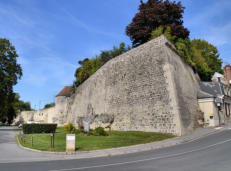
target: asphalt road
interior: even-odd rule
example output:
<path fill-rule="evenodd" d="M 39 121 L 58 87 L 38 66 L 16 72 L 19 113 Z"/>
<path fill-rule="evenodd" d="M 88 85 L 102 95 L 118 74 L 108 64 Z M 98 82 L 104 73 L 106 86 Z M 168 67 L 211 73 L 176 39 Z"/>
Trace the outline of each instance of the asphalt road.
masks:
<path fill-rule="evenodd" d="M 11 127 L 3 127 L 5 128 L 0 128 L 0 163 L 12 162 L 29 161 L 40 161 L 44 159 L 46 160 L 50 160 L 50 159 L 55 156 L 51 155 L 42 153 L 38 153 L 25 150 L 18 147 L 15 137 L 18 132 L 13 130 L 15 129 Z M 0 166 L 0 171 L 2 171 L 2 169 Z"/>
<path fill-rule="evenodd" d="M 133 170 L 142 171 L 140 170 L 151 171 L 231 171 L 231 130 L 228 129 L 223 131 L 188 143 L 177 145 L 172 147 L 149 151 L 130 154 L 117 156 L 97 158 L 88 159 L 68 160 L 45 161 L 35 162 L 2 163 L 0 165 L 0 171 L 70 171 L 80 170 L 89 171 L 121 171 L 125 170 L 128 171 L 130 170 L 135 171 Z M 7 140 L 1 136 L 1 130 L 0 132 L 0 149 L 1 151 L 1 142 L 6 143 Z M 0 151 L 0 156 L 2 155 Z"/>

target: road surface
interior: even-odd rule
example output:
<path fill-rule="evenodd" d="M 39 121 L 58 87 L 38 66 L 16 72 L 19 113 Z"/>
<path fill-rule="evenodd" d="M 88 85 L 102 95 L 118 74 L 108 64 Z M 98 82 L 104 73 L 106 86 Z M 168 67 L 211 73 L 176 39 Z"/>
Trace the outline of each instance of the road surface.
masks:
<path fill-rule="evenodd" d="M 53 161 L 19 162 L 0 160 L 0 171 L 76 171 L 82 170 L 86 171 L 137 171 L 186 171 L 231 171 L 231 130 L 229 129 L 224 130 L 224 131 L 190 142 L 166 148 L 161 149 L 123 155 L 117 156 L 86 159 L 62 160 L 58 159 Z M 12 154 L 6 154 L 7 150 L 2 148 L 2 144 L 6 149 L 6 143 L 13 144 L 12 133 L 8 133 L 11 131 L 0 131 L 0 159 L 4 158 L 4 155 L 14 155 Z M 34 156 L 41 157 L 42 153 L 33 153 Z M 27 151 L 22 150 L 25 154 Z M 12 153 L 11 149 L 8 153 Z M 51 156 L 43 156 L 46 157 L 53 157 Z"/>

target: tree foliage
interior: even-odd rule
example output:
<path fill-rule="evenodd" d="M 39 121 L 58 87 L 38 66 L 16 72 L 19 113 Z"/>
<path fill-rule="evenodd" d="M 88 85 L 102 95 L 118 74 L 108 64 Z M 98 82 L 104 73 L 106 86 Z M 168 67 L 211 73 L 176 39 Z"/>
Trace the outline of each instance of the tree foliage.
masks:
<path fill-rule="evenodd" d="M 76 130 L 75 126 L 71 123 L 69 122 L 68 124 L 64 125 L 64 130 L 67 132 L 65 133 L 73 134 L 77 131 Z"/>
<path fill-rule="evenodd" d="M 0 120 L 4 122 L 6 121 L 11 122 L 12 120 L 15 116 L 14 103 L 16 95 L 13 92 L 13 86 L 17 84 L 17 80 L 21 78 L 22 74 L 22 70 L 20 65 L 17 63 L 17 59 L 18 55 L 16 52 L 15 47 L 11 44 L 9 40 L 0 38 L 0 98 L 1 96 L 0 105 Z"/>
<path fill-rule="evenodd" d="M 51 108 L 49 107 L 54 107 L 55 105 L 55 103 L 53 102 L 51 103 L 49 103 L 44 106 L 44 109 Z"/>
<path fill-rule="evenodd" d="M 76 79 L 74 83 L 76 85 L 74 86 L 79 86 L 81 84 L 86 80 L 93 74 L 102 66 L 108 61 L 111 59 L 112 59 L 129 50 L 130 50 L 130 47 L 128 45 L 126 48 L 125 43 L 121 42 L 123 43 L 120 43 L 119 47 L 114 46 L 112 50 L 105 51 L 101 51 L 100 55 L 97 56 L 91 59 L 86 58 L 83 60 L 78 62 L 80 65 L 80 67 L 76 69 L 75 75 Z"/>
<path fill-rule="evenodd" d="M 196 70 L 200 77 L 203 81 L 211 81 L 211 78 L 214 73 L 217 72 L 223 73 L 222 66 L 222 61 L 219 57 L 219 54 L 217 48 L 213 45 L 204 40 L 196 39 L 191 40 L 188 38 L 184 39 L 180 38 L 178 38 L 172 34 L 171 29 L 172 28 L 168 27 L 164 30 L 162 26 L 161 26 L 152 32 L 152 38 L 155 38 L 163 34 L 175 45 L 179 54 L 183 59 L 186 63 L 187 63 L 195 70 Z"/>
<path fill-rule="evenodd" d="M 193 58 L 193 62 L 195 63 L 196 70 L 197 70 L 202 80 L 208 81 L 212 81 L 211 80 L 212 75 L 216 72 L 223 73 L 222 66 L 222 59 L 219 58 L 220 55 L 219 54 L 217 48 L 213 45 L 204 40 L 199 39 L 195 39 L 191 41 L 191 49 Z"/>
<path fill-rule="evenodd" d="M 184 8 L 181 4 L 181 2 L 177 2 L 177 4 L 175 1 L 171 2 L 168 0 L 149 0 L 145 3 L 141 0 L 141 3 L 139 7 L 139 11 L 132 20 L 132 21 L 126 28 L 126 33 L 130 38 L 132 40 L 133 46 L 134 47 L 144 43 L 150 40 L 152 31 L 157 29 L 160 26 L 162 26 L 164 30 L 168 27 L 170 27 L 172 31 L 172 35 L 183 39 L 188 38 L 189 34 L 189 30 L 183 26 L 183 19 L 182 21 L 183 16 Z"/>
<path fill-rule="evenodd" d="M 33 110 L 31 107 L 31 106 L 30 102 L 25 102 L 21 100 L 20 101 L 20 97 L 19 94 L 15 93 L 15 96 L 13 104 L 14 108 L 14 110 L 18 112 L 23 111 L 28 111 Z"/>

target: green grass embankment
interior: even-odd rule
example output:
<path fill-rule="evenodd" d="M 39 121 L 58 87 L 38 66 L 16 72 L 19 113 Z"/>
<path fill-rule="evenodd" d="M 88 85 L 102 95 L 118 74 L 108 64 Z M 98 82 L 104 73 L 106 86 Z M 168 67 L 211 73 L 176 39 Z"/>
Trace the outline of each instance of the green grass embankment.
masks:
<path fill-rule="evenodd" d="M 76 150 L 81 151 L 85 151 L 105 149 L 112 148 L 128 146 L 147 143 L 164 140 L 169 138 L 173 138 L 174 136 L 170 134 L 158 133 L 149 132 L 133 131 L 107 131 L 108 135 L 109 136 L 99 136 L 87 135 L 83 133 L 80 133 L 76 134 Z M 61 126 L 56 130 L 55 137 L 55 146 L 54 148 L 50 148 L 51 139 L 50 134 L 28 134 L 24 135 L 25 139 L 26 137 L 25 144 L 22 143 L 20 138 L 18 137 L 19 141 L 21 145 L 26 147 L 43 151 L 50 151 L 63 152 L 65 151 L 66 143 L 66 134 Z M 31 138 L 33 135 L 33 147 L 31 143 Z"/>

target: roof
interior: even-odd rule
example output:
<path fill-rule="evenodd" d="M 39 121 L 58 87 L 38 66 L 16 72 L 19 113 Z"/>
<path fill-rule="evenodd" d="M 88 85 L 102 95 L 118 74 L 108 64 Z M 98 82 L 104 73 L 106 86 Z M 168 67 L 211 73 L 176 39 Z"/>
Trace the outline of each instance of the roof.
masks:
<path fill-rule="evenodd" d="M 199 89 L 197 96 L 199 99 L 206 98 L 214 98 L 215 96 L 200 90 Z"/>
<path fill-rule="evenodd" d="M 71 86 L 65 86 L 56 96 L 56 97 L 61 96 L 70 97 L 73 91 L 73 87 Z"/>
<path fill-rule="evenodd" d="M 221 96 L 223 94 L 218 82 L 200 82 L 200 90 L 198 92 L 198 98 L 209 98 Z"/>
<path fill-rule="evenodd" d="M 231 67 L 229 63 L 228 62 L 224 68 L 225 70 L 227 67 Z"/>
<path fill-rule="evenodd" d="M 217 72 L 215 72 L 212 78 L 212 80 L 215 78 L 224 78 L 224 75 L 221 74 Z"/>

